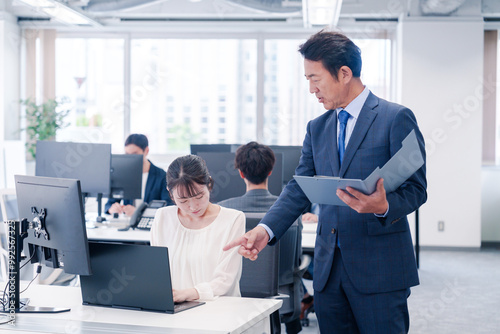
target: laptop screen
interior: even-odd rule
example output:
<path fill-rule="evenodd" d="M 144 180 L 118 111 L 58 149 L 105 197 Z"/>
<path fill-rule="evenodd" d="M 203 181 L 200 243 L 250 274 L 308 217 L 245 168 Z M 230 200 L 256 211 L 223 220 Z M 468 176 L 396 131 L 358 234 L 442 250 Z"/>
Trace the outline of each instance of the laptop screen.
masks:
<path fill-rule="evenodd" d="M 80 277 L 83 303 L 91 305 L 124 308 L 173 313 L 174 309 L 168 254 L 168 249 L 164 247 L 153 247 L 145 245 L 124 244 L 97 242 L 89 242 L 90 261 L 93 275 Z"/>

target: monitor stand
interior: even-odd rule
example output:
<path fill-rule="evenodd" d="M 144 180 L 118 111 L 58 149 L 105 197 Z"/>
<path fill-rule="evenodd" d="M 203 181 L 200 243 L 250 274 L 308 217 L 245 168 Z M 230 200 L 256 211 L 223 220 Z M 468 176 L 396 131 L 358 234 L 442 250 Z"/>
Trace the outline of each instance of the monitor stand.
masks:
<path fill-rule="evenodd" d="M 47 307 L 38 307 L 28 305 L 29 299 L 24 298 L 20 299 L 20 270 L 21 254 L 23 247 L 23 240 L 28 236 L 28 227 L 29 223 L 26 218 L 21 221 L 22 222 L 13 220 L 7 222 L 8 224 L 9 238 L 9 258 L 15 258 L 13 265 L 9 265 L 8 282 L 9 288 L 7 291 L 7 301 L 2 308 L 0 305 L 0 313 L 58 313 L 70 311 L 70 309 Z"/>
<path fill-rule="evenodd" d="M 102 211 L 102 193 L 98 193 L 97 196 L 97 208 L 98 212 L 97 213 L 96 222 L 100 223 L 107 220 L 106 219 L 106 218 L 102 216 L 101 217 Z"/>

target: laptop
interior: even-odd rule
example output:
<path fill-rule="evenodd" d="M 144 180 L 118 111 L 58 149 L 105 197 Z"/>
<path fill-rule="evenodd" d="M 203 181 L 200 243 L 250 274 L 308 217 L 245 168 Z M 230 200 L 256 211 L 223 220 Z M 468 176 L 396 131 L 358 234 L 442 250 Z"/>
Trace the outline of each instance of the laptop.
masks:
<path fill-rule="evenodd" d="M 89 247 L 92 276 L 80 276 L 83 305 L 112 307 L 148 311 L 175 313 L 205 304 L 204 302 L 190 301 L 179 303 L 174 303 L 173 298 L 168 253 L 168 249 L 164 247 L 154 247 L 146 245 L 126 244 L 99 242 L 89 242 Z"/>

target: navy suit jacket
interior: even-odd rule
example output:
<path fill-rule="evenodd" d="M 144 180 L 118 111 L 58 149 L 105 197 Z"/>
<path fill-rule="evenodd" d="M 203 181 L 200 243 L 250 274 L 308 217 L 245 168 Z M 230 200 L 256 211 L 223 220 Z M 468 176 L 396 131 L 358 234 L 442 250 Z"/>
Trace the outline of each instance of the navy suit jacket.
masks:
<path fill-rule="evenodd" d="M 425 164 L 395 191 L 387 194 L 389 205 L 389 212 L 385 218 L 378 218 L 373 214 L 360 214 L 346 206 L 321 205 L 315 246 L 313 284 L 315 290 L 322 291 L 328 279 L 331 270 L 337 237 L 345 268 L 354 286 L 362 293 L 377 293 L 400 290 L 419 284 L 418 276 L 409 226 L 406 216 L 421 206 L 427 200 L 425 168 Z M 423 136 L 419 130 L 414 114 L 407 108 L 381 99 L 370 93 L 361 111 L 346 148 L 343 163 L 340 167 L 337 146 L 337 117 L 335 111 L 331 110 L 308 123 L 299 164 L 296 170 L 296 175 L 312 176 L 317 175 L 334 176 L 353 179 L 364 179 L 377 167 L 382 167 L 402 146 L 403 139 L 414 129 L 425 161 L 425 152 Z M 292 180 L 287 185 L 276 202 L 261 222 L 267 225 L 275 235 L 272 244 L 283 235 L 286 230 L 310 203 L 296 182 Z M 336 189 L 332 189 L 332 196 L 336 196 Z"/>
<path fill-rule="evenodd" d="M 158 167 L 151 163 L 146 184 L 145 191 L 145 197 L 143 200 L 146 204 L 154 200 L 163 200 L 167 201 L 167 205 L 172 205 L 174 204 L 171 198 L 167 189 L 166 172 L 162 169 Z M 122 200 L 110 198 L 105 206 L 105 212 L 109 213 L 108 211 L 112 204 Z M 124 199 L 124 205 L 133 205 L 135 201 L 128 199 Z"/>

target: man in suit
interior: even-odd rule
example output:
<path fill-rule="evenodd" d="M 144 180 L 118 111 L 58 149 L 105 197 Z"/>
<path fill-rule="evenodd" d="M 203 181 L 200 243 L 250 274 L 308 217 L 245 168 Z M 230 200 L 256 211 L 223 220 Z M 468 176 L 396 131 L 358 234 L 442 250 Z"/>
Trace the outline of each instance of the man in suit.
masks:
<path fill-rule="evenodd" d="M 332 196 L 338 196 L 347 206 L 320 205 L 319 218 L 315 249 L 313 282 L 316 312 L 321 333 L 407 333 L 409 329 L 407 302 L 411 287 L 419 283 L 412 242 L 406 217 L 427 200 L 425 164 L 394 192 L 386 193 L 382 178 L 378 181 L 376 190 L 367 196 L 349 187 L 345 191 L 332 189 Z M 359 48 L 343 34 L 323 30 L 310 37 L 298 50 L 304 57 L 305 78 L 309 81 L 310 91 L 327 110 L 324 114 L 309 122 L 296 175 L 323 175 L 354 179 L 364 179 L 378 166 L 382 167 L 402 146 L 402 140 L 414 129 L 425 161 L 424 141 L 413 113 L 407 108 L 378 98 L 366 88 L 360 80 L 361 66 L 361 54 Z M 291 181 L 257 227 L 227 245 L 225 250 L 238 245 L 240 254 L 254 260 L 268 243 L 274 244 L 310 202 L 295 181 Z"/>
<path fill-rule="evenodd" d="M 168 205 L 173 205 L 173 201 L 171 199 L 167 189 L 166 172 L 162 169 L 154 165 L 147 157 L 149 150 L 148 140 L 146 136 L 142 134 L 130 134 L 125 141 L 125 154 L 138 154 L 143 155 L 143 168 L 142 187 L 143 201 L 147 203 L 151 202 L 153 200 L 162 200 L 166 201 Z M 135 211 L 134 201 L 129 199 L 124 199 L 123 204 L 120 204 L 121 200 L 109 198 L 105 206 L 105 212 L 110 214 L 117 213 L 124 213 L 130 217 Z"/>
<path fill-rule="evenodd" d="M 239 171 L 240 176 L 246 184 L 246 192 L 243 196 L 235 197 L 221 201 L 218 204 L 224 207 L 235 209 L 245 212 L 267 212 L 274 203 L 279 198 L 268 191 L 268 178 L 271 174 L 275 163 L 275 157 L 274 153 L 270 147 L 253 141 L 239 147 L 235 154 L 235 166 Z M 300 219 L 297 221 L 298 229 L 298 233 L 294 233 L 290 232 L 286 239 L 295 250 L 294 263 L 296 269 L 300 264 L 300 257 L 302 253 L 301 242 L 301 235 L 302 225 Z M 292 316 L 288 316 L 284 322 L 287 334 L 294 334 L 299 333 L 302 329 L 299 317 L 300 313 Z M 280 266 L 280 293 L 289 294 L 289 286 L 288 279 L 293 276 L 293 271 L 285 266 Z M 288 264 L 287 258 L 290 256 L 289 249 L 282 244 L 280 251 L 280 261 L 283 260 Z"/>

